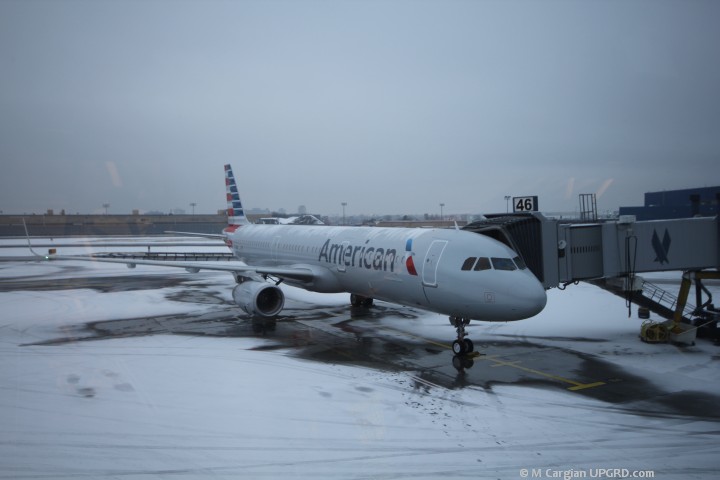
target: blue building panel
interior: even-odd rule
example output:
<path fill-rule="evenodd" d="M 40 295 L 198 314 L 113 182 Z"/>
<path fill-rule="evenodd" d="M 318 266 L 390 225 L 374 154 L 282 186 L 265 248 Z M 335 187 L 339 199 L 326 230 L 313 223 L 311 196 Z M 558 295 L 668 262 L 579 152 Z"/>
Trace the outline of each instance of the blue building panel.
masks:
<path fill-rule="evenodd" d="M 653 220 L 687 218 L 699 216 L 718 216 L 720 200 L 720 186 L 715 187 L 708 187 L 645 193 L 645 205 L 641 207 L 620 207 L 619 215 L 635 215 L 638 220 Z"/>

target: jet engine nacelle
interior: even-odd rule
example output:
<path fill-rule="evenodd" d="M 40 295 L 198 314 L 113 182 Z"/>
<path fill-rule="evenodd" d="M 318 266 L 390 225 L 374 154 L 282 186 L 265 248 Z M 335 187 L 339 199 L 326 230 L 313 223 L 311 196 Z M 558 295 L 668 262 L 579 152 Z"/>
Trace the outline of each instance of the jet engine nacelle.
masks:
<path fill-rule="evenodd" d="M 277 286 L 266 283 L 254 281 L 246 281 L 237 285 L 233 290 L 232 295 L 235 303 L 243 309 L 247 313 L 251 315 L 269 318 L 277 315 L 283 309 L 284 303 L 284 295 L 281 289 Z"/>

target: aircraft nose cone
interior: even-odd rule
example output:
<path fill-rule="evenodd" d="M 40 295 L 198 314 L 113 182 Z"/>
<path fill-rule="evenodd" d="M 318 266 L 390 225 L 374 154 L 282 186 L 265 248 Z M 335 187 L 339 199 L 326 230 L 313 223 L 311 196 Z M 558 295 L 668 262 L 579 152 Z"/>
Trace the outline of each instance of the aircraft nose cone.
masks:
<path fill-rule="evenodd" d="M 547 302 L 547 296 L 545 290 L 537 279 L 529 273 L 523 282 L 518 282 L 517 301 L 517 307 L 516 312 L 524 318 L 528 318 L 536 315 L 543 310 Z"/>

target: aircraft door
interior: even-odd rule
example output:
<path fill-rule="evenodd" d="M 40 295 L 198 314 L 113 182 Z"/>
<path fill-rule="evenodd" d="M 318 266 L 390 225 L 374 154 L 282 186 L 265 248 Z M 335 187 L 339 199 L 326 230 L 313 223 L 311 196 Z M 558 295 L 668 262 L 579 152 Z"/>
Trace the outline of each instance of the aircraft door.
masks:
<path fill-rule="evenodd" d="M 438 287 L 437 272 L 439 261 L 448 242 L 445 240 L 434 240 L 428 250 L 423 264 L 422 275 L 423 287 Z"/>

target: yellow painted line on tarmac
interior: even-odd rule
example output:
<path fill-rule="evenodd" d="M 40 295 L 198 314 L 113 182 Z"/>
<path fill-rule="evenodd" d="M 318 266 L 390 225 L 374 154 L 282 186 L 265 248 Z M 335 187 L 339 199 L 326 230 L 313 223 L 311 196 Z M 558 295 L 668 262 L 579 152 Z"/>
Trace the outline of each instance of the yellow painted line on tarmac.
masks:
<path fill-rule="evenodd" d="M 427 343 L 444 348 L 452 351 L 452 347 L 450 345 L 444 344 L 427 339 L 426 339 L 419 337 L 414 337 L 421 340 L 423 340 Z"/>
<path fill-rule="evenodd" d="M 563 383 L 573 386 L 566 388 L 571 391 L 577 391 L 605 385 L 605 382 L 597 382 L 585 384 L 559 376 L 551 374 L 534 369 L 526 367 L 520 365 L 521 361 L 507 361 L 501 360 L 495 355 L 483 355 L 479 354 L 475 358 L 482 360 L 487 360 L 493 362 L 490 366 L 494 368 L 504 366 L 518 369 L 530 373 L 557 381 Z M 426 343 L 447 349 L 453 349 L 449 345 L 440 343 L 408 332 L 399 330 L 389 327 L 382 327 L 385 329 L 420 340 Z"/>
<path fill-rule="evenodd" d="M 513 367 L 518 365 L 522 362 L 520 361 L 513 361 L 515 362 L 510 362 L 496 363 L 492 365 L 489 366 L 492 368 L 493 368 L 505 366 L 513 366 Z"/>
<path fill-rule="evenodd" d="M 605 385 L 605 382 L 596 382 L 594 383 L 578 385 L 577 385 L 573 387 L 569 387 L 568 390 L 575 391 L 591 388 L 597 387 L 600 386 Z"/>
<path fill-rule="evenodd" d="M 505 366 L 518 369 L 530 373 L 564 383 L 572 385 L 572 387 L 568 387 L 568 390 L 575 391 L 600 386 L 606 384 L 603 382 L 596 382 L 588 384 L 585 384 L 556 375 L 551 374 L 538 370 L 519 365 L 520 361 L 509 362 L 498 359 L 497 356 L 488 356 L 480 358 L 483 360 L 488 360 L 495 363 L 492 367 Z"/>
<path fill-rule="evenodd" d="M 399 330 L 389 327 L 383 327 L 380 329 L 388 330 L 397 333 L 408 336 L 426 343 L 439 347 L 447 349 L 452 350 L 452 346 L 438 342 L 422 337 L 416 335 L 405 331 Z"/>

